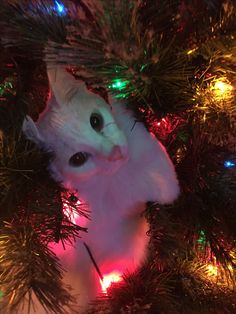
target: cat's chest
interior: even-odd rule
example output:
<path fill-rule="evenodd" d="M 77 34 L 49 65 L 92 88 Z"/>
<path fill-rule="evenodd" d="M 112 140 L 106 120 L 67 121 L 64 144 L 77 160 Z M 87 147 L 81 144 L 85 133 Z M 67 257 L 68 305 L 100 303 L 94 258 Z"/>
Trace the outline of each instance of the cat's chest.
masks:
<path fill-rule="evenodd" d="M 88 229 L 88 233 L 83 236 L 82 240 L 90 247 L 99 262 L 106 260 L 124 258 L 140 260 L 146 249 L 148 238 L 146 234 L 148 230 L 148 226 L 144 218 L 141 214 L 146 204 L 141 205 L 139 205 L 139 210 L 132 214 L 125 214 L 121 212 L 112 210 L 105 212 L 105 213 L 101 211 L 97 212 L 92 211 L 91 220 L 87 225 Z"/>
<path fill-rule="evenodd" d="M 113 211 L 101 213 L 92 211 L 91 217 L 90 221 L 78 218 L 77 224 L 85 226 L 88 228 L 88 232 L 81 234 L 81 238 L 76 242 L 75 247 L 66 252 L 61 256 L 64 261 L 64 264 L 69 265 L 70 269 L 74 271 L 80 267 L 81 269 L 94 268 L 93 264 L 85 247 L 84 243 L 88 246 L 95 260 L 102 272 L 107 272 L 108 268 L 112 271 L 118 269 L 122 272 L 126 270 L 133 271 L 141 264 L 145 257 L 147 252 L 147 247 L 149 240 L 147 233 L 149 227 L 143 215 L 141 215 L 145 205 L 140 206 L 138 213 L 130 215 L 124 215 L 118 212 L 113 213 Z"/>

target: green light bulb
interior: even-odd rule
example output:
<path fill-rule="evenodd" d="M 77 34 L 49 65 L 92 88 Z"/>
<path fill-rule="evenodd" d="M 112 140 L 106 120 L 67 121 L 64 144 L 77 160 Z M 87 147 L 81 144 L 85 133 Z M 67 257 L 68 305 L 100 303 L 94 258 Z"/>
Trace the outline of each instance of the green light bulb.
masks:
<path fill-rule="evenodd" d="M 116 80 L 113 80 L 112 84 L 107 87 L 110 88 L 118 90 L 122 90 L 126 87 L 127 83 L 126 81 L 123 81 L 119 79 L 114 79 Z"/>
<path fill-rule="evenodd" d="M 200 236 L 198 240 L 196 241 L 201 244 L 206 244 L 206 238 L 205 233 L 202 229 L 200 232 Z"/>

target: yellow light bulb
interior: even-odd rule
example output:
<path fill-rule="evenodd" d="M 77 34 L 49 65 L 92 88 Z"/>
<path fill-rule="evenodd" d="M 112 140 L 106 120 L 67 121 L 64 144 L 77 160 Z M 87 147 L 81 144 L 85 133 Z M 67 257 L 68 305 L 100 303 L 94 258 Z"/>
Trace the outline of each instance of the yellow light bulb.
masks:
<path fill-rule="evenodd" d="M 232 94 L 233 86 L 229 84 L 226 78 L 220 78 L 213 80 L 211 84 L 210 89 L 212 91 L 215 101 L 220 102 L 225 101 L 229 101 L 233 96 Z"/>
<path fill-rule="evenodd" d="M 217 276 L 218 273 L 217 266 L 213 265 L 214 264 L 210 264 L 208 265 L 207 266 L 207 270 L 209 274 L 209 275 L 213 276 Z"/>
<path fill-rule="evenodd" d="M 233 87 L 231 85 L 219 80 L 218 81 L 217 80 L 213 86 L 213 88 L 216 94 L 222 94 L 226 93 L 230 91 L 232 91 Z"/>
<path fill-rule="evenodd" d="M 198 49 L 196 48 L 193 49 L 187 51 L 188 56 L 189 55 L 196 51 Z"/>

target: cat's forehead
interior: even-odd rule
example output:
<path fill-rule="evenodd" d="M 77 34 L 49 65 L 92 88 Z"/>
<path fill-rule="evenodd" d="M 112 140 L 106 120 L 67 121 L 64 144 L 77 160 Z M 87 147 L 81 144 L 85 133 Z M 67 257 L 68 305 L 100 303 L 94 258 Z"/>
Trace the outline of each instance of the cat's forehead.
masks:
<path fill-rule="evenodd" d="M 87 113 L 90 112 L 98 110 L 101 111 L 106 111 L 110 112 L 111 108 L 109 104 L 101 97 L 89 91 L 86 93 L 81 94 L 79 90 L 69 99 L 68 98 L 67 106 L 67 110 L 71 110 L 79 114 Z"/>

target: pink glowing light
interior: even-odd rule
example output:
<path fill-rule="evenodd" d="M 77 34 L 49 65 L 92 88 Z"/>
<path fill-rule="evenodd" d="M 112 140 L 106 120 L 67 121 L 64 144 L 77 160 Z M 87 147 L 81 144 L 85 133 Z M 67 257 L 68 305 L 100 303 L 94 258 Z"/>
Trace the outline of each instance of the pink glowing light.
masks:
<path fill-rule="evenodd" d="M 69 198 L 71 194 L 66 192 L 62 192 L 64 193 L 61 193 L 61 198 L 63 205 L 63 213 L 64 213 L 66 217 L 68 217 L 69 221 L 75 224 L 86 227 L 86 225 L 88 222 L 87 218 L 84 217 L 79 215 L 71 205 L 67 198 Z M 75 259 L 75 252 L 73 246 L 72 247 L 70 243 L 64 242 L 63 244 L 61 241 L 58 243 L 54 243 L 56 242 L 51 243 L 50 246 L 55 254 L 61 257 L 67 254 L 67 258 L 72 260 Z M 81 204 L 81 200 L 77 200 L 73 205 L 77 205 Z"/>
<path fill-rule="evenodd" d="M 111 286 L 112 283 L 117 283 L 122 281 L 122 276 L 120 272 L 116 271 L 115 271 L 113 272 L 112 272 L 108 274 L 103 276 L 103 280 L 100 279 L 101 287 L 102 287 L 102 291 L 105 293 L 107 293 L 107 289 Z"/>
<path fill-rule="evenodd" d="M 71 210 L 71 208 L 68 204 L 64 203 L 63 204 L 63 211 L 64 213 L 72 223 L 76 224 L 76 220 L 77 221 L 79 216 L 76 212 Z"/>
<path fill-rule="evenodd" d="M 61 196 L 62 197 L 63 203 L 63 211 L 64 213 L 72 223 L 76 224 L 76 222 L 78 222 L 79 217 L 78 212 L 77 214 L 63 196 L 63 192 Z M 74 204 L 76 205 L 80 205 L 81 203 L 81 201 L 80 200 L 76 200 L 78 201 Z M 67 197 L 69 196 L 68 194 Z"/>

